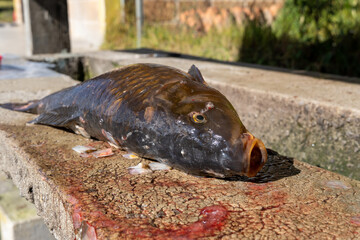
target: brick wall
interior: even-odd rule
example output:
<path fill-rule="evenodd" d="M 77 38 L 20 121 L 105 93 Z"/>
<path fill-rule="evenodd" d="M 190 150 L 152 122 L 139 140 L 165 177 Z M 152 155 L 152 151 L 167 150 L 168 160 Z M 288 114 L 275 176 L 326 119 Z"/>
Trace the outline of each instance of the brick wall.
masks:
<path fill-rule="evenodd" d="M 241 24 L 248 19 L 252 20 L 256 18 L 270 25 L 283 5 L 284 0 L 192 0 L 144 0 L 144 15 L 146 22 L 167 22 L 184 24 L 190 27 L 202 28 L 200 30 L 208 31 L 212 27 L 223 27 L 231 23 Z"/>

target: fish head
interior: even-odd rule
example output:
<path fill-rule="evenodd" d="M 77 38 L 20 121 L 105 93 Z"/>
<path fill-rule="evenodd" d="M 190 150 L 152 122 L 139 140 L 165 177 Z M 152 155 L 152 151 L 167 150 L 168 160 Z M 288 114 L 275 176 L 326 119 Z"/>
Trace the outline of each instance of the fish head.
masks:
<path fill-rule="evenodd" d="M 255 176 L 261 169 L 267 160 L 267 151 L 262 141 L 251 134 L 245 127 L 241 121 L 236 111 L 229 101 L 219 91 L 204 85 L 194 84 L 198 86 L 190 86 L 187 93 L 183 95 L 184 97 L 174 105 L 173 112 L 177 113 L 177 120 L 180 124 L 177 127 L 182 134 L 181 140 L 178 144 L 182 150 L 184 157 L 193 159 L 193 166 L 197 164 L 196 168 L 202 169 L 203 174 L 221 177 L 236 175 L 245 175 L 249 177 Z"/>

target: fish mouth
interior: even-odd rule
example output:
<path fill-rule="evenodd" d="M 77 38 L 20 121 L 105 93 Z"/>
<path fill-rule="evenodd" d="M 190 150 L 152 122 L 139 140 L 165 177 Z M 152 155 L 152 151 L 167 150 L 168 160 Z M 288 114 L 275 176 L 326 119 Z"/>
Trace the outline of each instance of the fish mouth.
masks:
<path fill-rule="evenodd" d="M 265 146 L 261 140 L 254 137 L 252 134 L 248 133 L 243 133 L 245 134 L 242 134 L 241 140 L 243 144 L 243 166 L 242 171 L 243 169 L 242 173 L 248 177 L 254 177 L 261 169 L 266 162 L 267 160 L 267 152 Z"/>

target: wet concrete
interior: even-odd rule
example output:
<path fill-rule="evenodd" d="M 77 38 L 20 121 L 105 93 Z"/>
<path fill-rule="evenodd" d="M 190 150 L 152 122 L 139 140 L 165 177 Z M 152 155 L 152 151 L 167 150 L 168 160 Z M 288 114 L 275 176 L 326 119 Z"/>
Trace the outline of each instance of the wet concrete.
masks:
<path fill-rule="evenodd" d="M 53 240 L 55 239 L 46 226 L 43 221 L 43 219 L 36 214 L 36 208 L 29 202 L 19 195 L 19 190 L 5 174 L 0 170 L 0 239 L 5 240 L 17 240 L 21 239 L 34 240 Z"/>
<path fill-rule="evenodd" d="M 8 54 L 3 54 L 2 56 L 3 58 L 0 67 L 0 80 L 18 79 L 40 77 L 50 77 L 59 76 L 59 74 L 49 69 L 51 66 L 51 64 L 42 62 L 34 62 L 28 61 L 16 55 Z"/>

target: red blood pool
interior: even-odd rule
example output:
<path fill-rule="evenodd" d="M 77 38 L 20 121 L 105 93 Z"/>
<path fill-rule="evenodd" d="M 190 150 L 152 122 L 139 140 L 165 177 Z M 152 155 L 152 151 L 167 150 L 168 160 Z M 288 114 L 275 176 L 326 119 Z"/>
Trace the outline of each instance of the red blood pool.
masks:
<path fill-rule="evenodd" d="M 204 216 L 199 220 L 189 225 L 184 226 L 178 230 L 168 231 L 164 231 L 166 232 L 159 238 L 163 237 L 165 238 L 169 237 L 173 239 L 193 239 L 212 235 L 215 231 L 220 230 L 225 223 L 228 215 L 228 211 L 225 207 L 218 205 L 206 207 L 201 210 L 200 216 Z"/>

